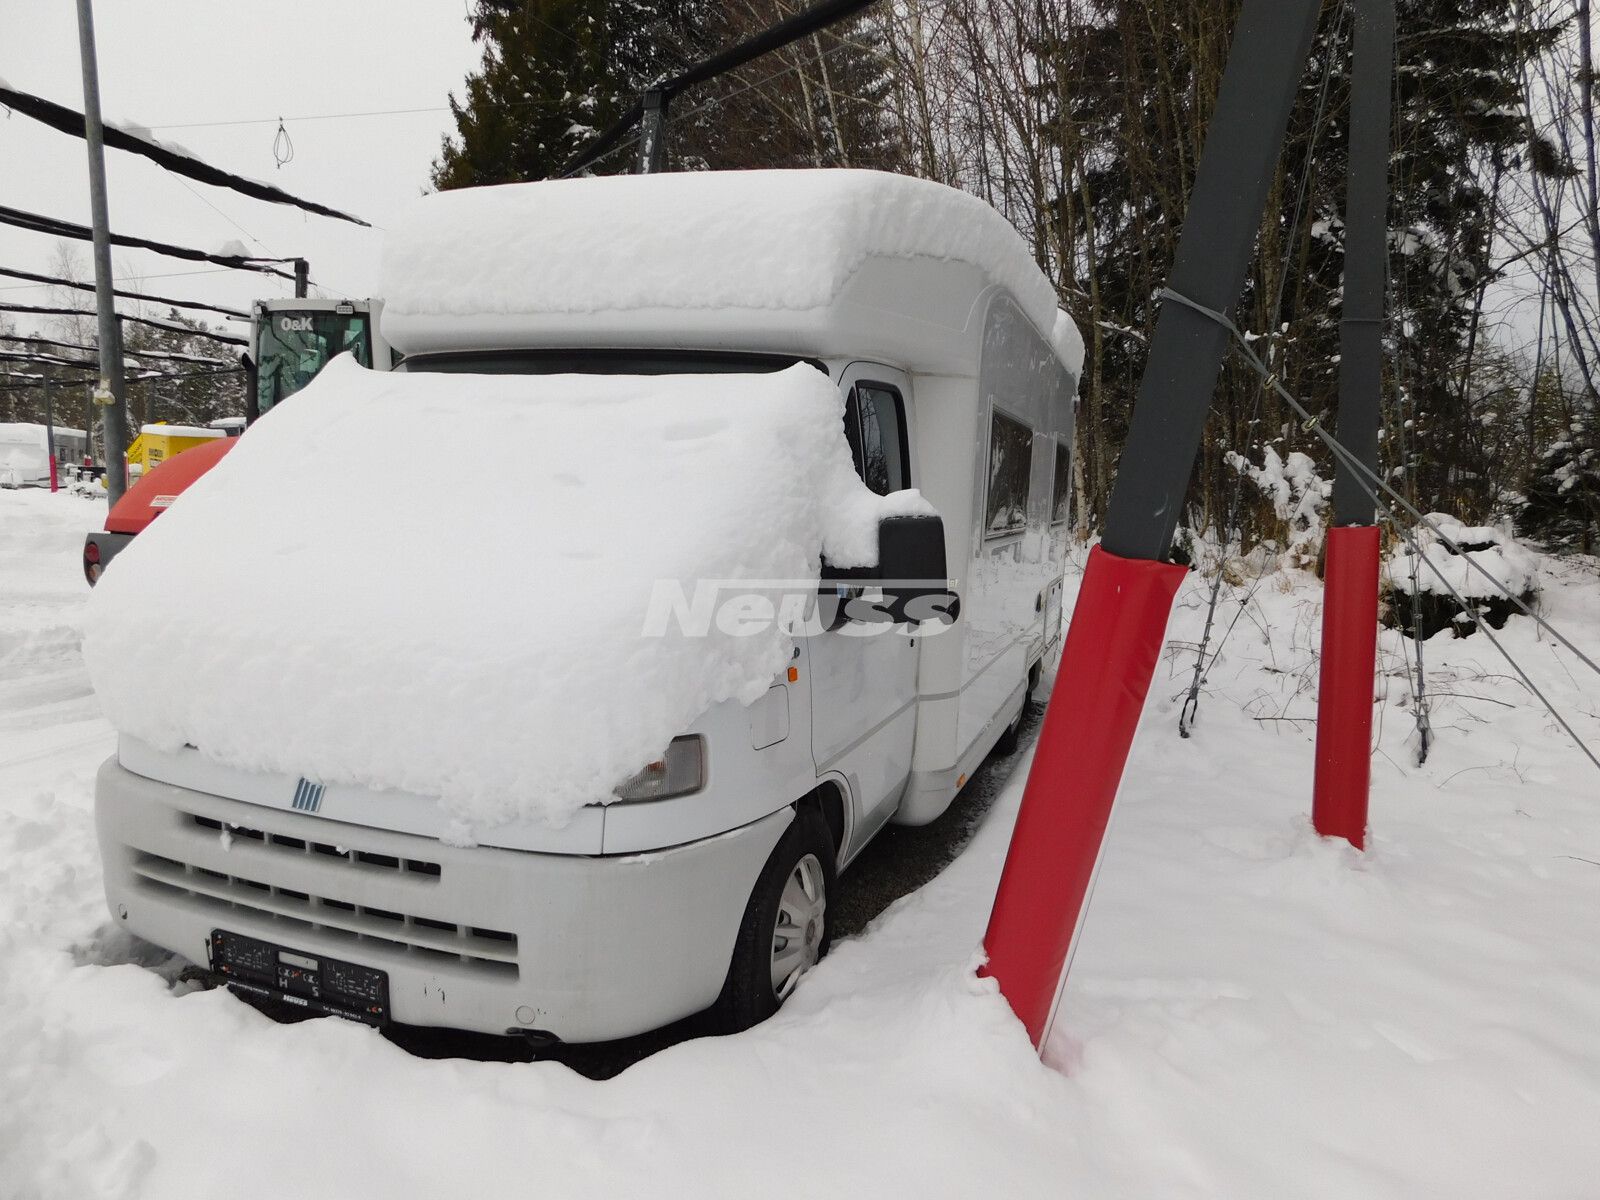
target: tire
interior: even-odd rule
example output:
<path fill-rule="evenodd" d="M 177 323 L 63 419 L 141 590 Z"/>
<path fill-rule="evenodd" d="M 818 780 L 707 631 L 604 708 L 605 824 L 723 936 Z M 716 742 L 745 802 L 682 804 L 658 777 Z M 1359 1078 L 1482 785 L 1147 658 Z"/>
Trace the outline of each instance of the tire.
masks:
<path fill-rule="evenodd" d="M 767 860 L 748 901 L 725 984 L 710 1016 L 717 1032 L 730 1033 L 748 1029 L 774 1013 L 807 969 L 827 953 L 831 939 L 832 918 L 827 906 L 837 881 L 832 839 L 822 815 L 813 808 L 801 808 Z M 779 928 L 796 928 L 796 936 L 780 942 Z M 806 890 L 807 884 L 817 892 L 814 899 Z"/>

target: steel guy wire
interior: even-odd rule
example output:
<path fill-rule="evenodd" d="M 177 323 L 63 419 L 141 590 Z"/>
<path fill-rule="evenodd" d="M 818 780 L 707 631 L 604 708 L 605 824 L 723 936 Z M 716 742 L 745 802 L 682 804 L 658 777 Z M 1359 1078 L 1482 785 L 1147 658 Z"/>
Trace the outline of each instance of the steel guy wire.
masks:
<path fill-rule="evenodd" d="M 1357 472 L 1359 486 L 1370 495 L 1377 509 L 1413 540 L 1416 534 L 1399 523 L 1395 509 L 1378 494 L 1380 489 L 1388 494 L 1420 524 L 1425 527 L 1485 577 L 1491 584 L 1592 670 L 1600 674 L 1600 667 L 1546 620 L 1535 613 L 1490 573 L 1477 564 L 1449 537 L 1327 431 L 1309 411 L 1271 375 L 1232 320 L 1224 314 L 1208 308 L 1167 287 L 1160 296 L 1181 303 L 1225 327 L 1242 348 L 1248 360 L 1316 436 L 1341 460 Z M 1487 626 L 1474 606 L 1466 601 L 1427 554 L 1420 554 L 1421 559 L 1468 614 L 1521 680 L 1598 770 L 1600 760 Z"/>
<path fill-rule="evenodd" d="M 1460 546 L 1386 481 L 1358 458 L 1322 426 L 1320 418 L 1312 415 L 1299 400 L 1288 391 L 1267 368 L 1232 320 L 1224 314 L 1208 308 L 1169 288 L 1163 288 L 1159 297 L 1183 304 L 1221 325 L 1230 332 L 1253 367 L 1304 422 L 1304 428 L 1319 438 L 1339 459 L 1388 495 L 1418 523 L 1426 527 L 1455 554 L 1459 556 L 1517 608 L 1553 637 L 1591 670 L 1600 675 L 1600 665 L 1466 553 Z"/>

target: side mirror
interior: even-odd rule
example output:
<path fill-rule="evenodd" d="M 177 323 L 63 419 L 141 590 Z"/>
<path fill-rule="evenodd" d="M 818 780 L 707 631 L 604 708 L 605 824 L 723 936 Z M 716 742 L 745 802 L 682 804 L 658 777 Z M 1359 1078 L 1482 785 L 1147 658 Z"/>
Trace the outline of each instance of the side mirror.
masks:
<path fill-rule="evenodd" d="M 822 588 L 837 593 L 839 588 L 882 588 L 882 601 L 853 597 L 845 599 L 842 616 L 852 620 L 915 623 L 934 620 L 951 625 L 959 616 L 959 598 L 951 588 L 948 575 L 942 518 L 936 515 L 886 517 L 879 523 L 879 562 L 876 567 L 845 570 L 823 565 Z"/>

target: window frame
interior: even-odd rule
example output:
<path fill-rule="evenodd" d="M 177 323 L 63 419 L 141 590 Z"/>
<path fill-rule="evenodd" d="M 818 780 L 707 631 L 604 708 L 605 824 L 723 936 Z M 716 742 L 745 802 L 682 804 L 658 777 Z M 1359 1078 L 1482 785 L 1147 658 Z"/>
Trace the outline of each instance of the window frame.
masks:
<path fill-rule="evenodd" d="M 1070 446 L 1062 435 L 1056 434 L 1053 438 L 1056 456 L 1052 463 L 1052 489 L 1049 525 L 1054 528 L 1067 524 L 1070 519 L 1072 480 L 1072 458 Z M 1063 515 L 1059 519 L 1056 515 L 1059 497 L 1054 490 L 1057 481 L 1056 468 L 1063 452 L 1066 456 L 1066 473 L 1063 481 L 1065 485 L 1064 489 L 1068 502 Z"/>
<path fill-rule="evenodd" d="M 846 420 L 853 416 L 855 422 L 856 444 L 862 449 L 863 461 L 855 465 L 858 478 L 868 487 L 865 475 L 865 441 L 860 402 L 857 393 L 864 386 L 886 393 L 892 398 L 898 433 L 898 445 L 901 468 L 899 485 L 895 487 L 892 479 L 890 493 L 915 487 L 909 447 L 909 438 L 903 394 L 897 385 L 863 375 L 851 381 L 846 401 Z"/>
<path fill-rule="evenodd" d="M 1033 444 L 1039 432 L 1026 420 L 995 402 L 990 405 L 983 485 L 984 494 L 982 509 L 982 539 L 985 543 L 1020 537 L 1026 532 L 1028 523 L 1028 505 L 1031 499 Z M 1001 419 L 1009 421 L 1026 432 L 1028 439 L 1027 489 L 1024 495 L 1021 523 L 1001 530 L 991 529 L 990 494 L 994 459 L 996 422 Z"/>

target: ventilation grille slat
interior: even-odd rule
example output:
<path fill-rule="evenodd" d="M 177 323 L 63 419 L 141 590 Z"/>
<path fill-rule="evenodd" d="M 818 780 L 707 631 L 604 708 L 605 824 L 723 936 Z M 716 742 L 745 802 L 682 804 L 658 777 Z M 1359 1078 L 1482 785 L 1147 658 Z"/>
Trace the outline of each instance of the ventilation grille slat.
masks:
<path fill-rule="evenodd" d="M 225 823 L 216 819 L 196 814 L 186 814 L 196 826 L 221 833 L 225 830 L 230 837 L 248 839 L 261 843 L 264 848 L 295 854 L 315 853 L 331 858 L 341 859 L 355 868 L 370 868 L 438 879 L 442 877 L 442 866 L 435 862 L 408 859 L 320 842 L 312 842 L 296 837 L 267 833 L 258 829 Z"/>
<path fill-rule="evenodd" d="M 280 887 L 261 880 L 226 874 L 149 852 L 139 852 L 131 869 L 150 885 L 201 903 L 238 911 L 357 942 L 381 944 L 387 948 L 425 956 L 434 956 L 488 969 L 517 974 L 517 936 L 513 933 L 457 924 L 430 917 L 361 905 L 352 901 Z M 338 880 L 337 866 L 330 873 L 330 885 Z"/>

